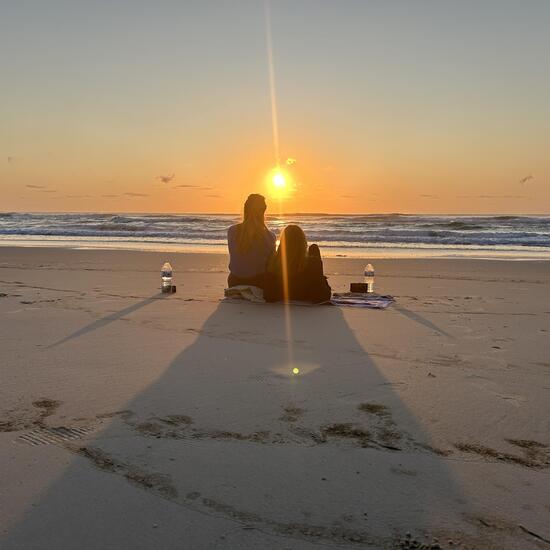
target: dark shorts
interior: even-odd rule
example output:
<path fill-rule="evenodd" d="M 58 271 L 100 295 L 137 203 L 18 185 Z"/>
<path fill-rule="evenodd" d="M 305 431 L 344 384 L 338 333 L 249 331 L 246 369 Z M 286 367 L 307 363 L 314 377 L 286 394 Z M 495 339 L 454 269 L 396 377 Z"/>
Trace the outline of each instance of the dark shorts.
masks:
<path fill-rule="evenodd" d="M 242 285 L 249 285 L 258 287 L 264 289 L 265 274 L 259 274 L 252 277 L 246 278 L 239 277 L 235 275 L 230 273 L 228 277 L 228 287 L 232 287 Z"/>

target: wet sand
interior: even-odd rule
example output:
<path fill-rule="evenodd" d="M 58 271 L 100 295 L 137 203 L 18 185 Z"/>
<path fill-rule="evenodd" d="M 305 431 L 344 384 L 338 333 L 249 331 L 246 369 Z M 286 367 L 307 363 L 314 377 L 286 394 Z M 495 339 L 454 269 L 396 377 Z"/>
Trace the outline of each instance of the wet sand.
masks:
<path fill-rule="evenodd" d="M 203 549 L 422 548 L 548 548 L 550 530 L 550 263 L 470 260 L 376 260 L 376 291 L 395 295 L 397 303 L 386 311 L 219 302 L 226 279 L 227 256 L 214 254 L 169 254 L 179 292 L 170 296 L 159 295 L 160 269 L 166 253 L 2 247 L 0 251 L 0 365 L 2 396 L 0 407 L 0 546 L 4 549 L 117 549 L 184 548 Z M 364 261 L 334 257 L 324 262 L 332 288 L 340 292 L 359 279 Z"/>

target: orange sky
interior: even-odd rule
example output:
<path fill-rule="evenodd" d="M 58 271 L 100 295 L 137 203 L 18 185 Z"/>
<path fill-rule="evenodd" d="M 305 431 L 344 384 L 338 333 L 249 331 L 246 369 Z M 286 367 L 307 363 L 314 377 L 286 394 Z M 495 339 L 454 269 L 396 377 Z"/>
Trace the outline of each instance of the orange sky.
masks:
<path fill-rule="evenodd" d="M 534 2 L 530 9 L 488 2 L 479 8 L 474 22 L 466 6 L 396 3 L 389 5 L 350 1 L 336 3 L 280 1 L 272 5 L 272 26 L 281 157 L 297 159 L 288 171 L 293 181 L 293 195 L 282 202 L 270 198 L 270 211 L 348 213 L 393 212 L 440 213 L 550 213 L 550 164 L 548 152 L 550 129 L 550 41 L 545 30 L 550 20 L 550 4 Z M 206 1 L 158 9 L 150 7 L 79 6 L 62 2 L 46 9 L 44 3 L 9 4 L 1 32 L 6 44 L 0 67 L 5 79 L 0 106 L 0 161 L 1 211 L 238 212 L 249 192 L 266 192 L 265 177 L 274 164 L 263 4 L 234 2 L 230 7 Z M 163 183 L 159 176 L 173 176 Z"/>

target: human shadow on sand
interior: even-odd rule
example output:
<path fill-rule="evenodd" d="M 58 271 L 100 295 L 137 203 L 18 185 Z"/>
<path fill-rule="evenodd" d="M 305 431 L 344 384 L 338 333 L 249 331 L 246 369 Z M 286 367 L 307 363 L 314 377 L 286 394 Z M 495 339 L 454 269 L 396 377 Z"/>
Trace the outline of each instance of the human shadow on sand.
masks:
<path fill-rule="evenodd" d="M 394 304 L 394 309 L 409 319 L 414 321 L 429 329 L 434 331 L 443 336 L 450 338 L 454 338 L 450 334 L 429 320 L 419 314 L 408 309 L 399 304 Z"/>
<path fill-rule="evenodd" d="M 107 315 L 79 329 L 67 336 L 48 346 L 47 349 L 54 348 L 69 341 L 104 327 L 115 321 L 119 320 L 124 317 L 152 303 L 156 300 L 164 298 L 166 296 L 161 293 L 156 293 L 156 294 L 139 302 L 138 302 L 120 310 Z"/>
<path fill-rule="evenodd" d="M 175 357 L 157 380 L 118 411 L 96 411 L 95 418 L 111 417 L 110 424 L 92 439 L 66 447 L 75 454 L 73 461 L 11 530 L 0 539 L 3 549 L 73 548 L 77 540 L 79 548 L 155 548 L 177 539 L 188 548 L 282 548 L 281 537 L 295 539 L 300 548 L 313 548 L 316 544 L 390 547 L 409 532 L 423 540 L 458 525 L 466 506 L 446 463 L 447 450 L 434 448 L 422 425 L 402 399 L 406 386 L 393 371 L 390 382 L 369 354 L 367 344 L 359 342 L 339 307 L 308 307 L 218 303 L 206 321 L 196 329 L 197 337 Z M 105 483 L 141 488 L 155 501 L 177 506 L 178 520 L 170 524 L 171 534 L 151 533 L 152 509 L 145 503 L 131 504 L 124 491 L 106 491 L 103 484 L 86 481 L 87 463 L 102 471 Z M 153 301 L 154 296 L 82 328 L 55 345 L 97 328 L 108 330 L 110 322 Z M 154 358 L 155 329 L 151 329 L 150 355 Z M 134 353 L 146 353 L 143 341 Z"/>

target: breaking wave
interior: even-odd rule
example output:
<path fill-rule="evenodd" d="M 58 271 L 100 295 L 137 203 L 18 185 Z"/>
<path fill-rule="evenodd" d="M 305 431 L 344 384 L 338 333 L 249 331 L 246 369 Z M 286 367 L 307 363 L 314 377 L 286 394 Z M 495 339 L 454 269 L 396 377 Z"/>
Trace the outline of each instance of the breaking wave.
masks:
<path fill-rule="evenodd" d="M 346 215 L 308 214 L 294 213 L 277 216 L 269 216 L 267 220 L 268 226 L 277 233 L 287 224 L 296 223 L 302 226 L 310 241 L 319 242 L 328 247 L 355 248 L 387 245 L 409 247 L 441 247 L 445 248 L 462 247 L 525 247 L 550 248 L 550 216 L 436 216 L 400 214 Z M 103 240 L 165 242 L 188 244 L 218 245 L 225 243 L 227 227 L 238 222 L 239 217 L 235 215 L 97 214 L 47 214 L 0 212 L 0 238 L 16 237 L 73 238 Z"/>

